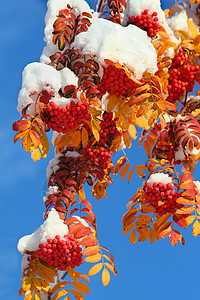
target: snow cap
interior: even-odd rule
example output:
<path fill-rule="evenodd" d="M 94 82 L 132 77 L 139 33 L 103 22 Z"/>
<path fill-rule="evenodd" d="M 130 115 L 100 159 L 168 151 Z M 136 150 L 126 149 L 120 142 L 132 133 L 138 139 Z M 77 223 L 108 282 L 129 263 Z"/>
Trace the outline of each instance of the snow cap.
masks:
<path fill-rule="evenodd" d="M 105 19 L 96 19 L 92 24 L 87 31 L 79 34 L 72 45 L 76 49 L 82 49 L 82 54 L 91 54 L 95 55 L 97 60 L 101 65 L 105 65 L 104 59 L 109 59 L 114 62 L 122 65 L 126 65 L 128 68 L 134 72 L 137 79 L 141 78 L 144 72 L 147 71 L 154 74 L 157 70 L 157 55 L 156 51 L 152 45 L 150 40 L 147 35 L 146 32 L 135 26 L 131 25 L 124 27 L 120 25 Z"/>
<path fill-rule="evenodd" d="M 52 209 L 49 213 L 48 217 L 42 225 L 33 234 L 22 237 L 19 241 L 17 246 L 18 250 L 21 254 L 23 254 L 27 251 L 34 251 L 38 250 L 39 246 L 40 243 L 47 242 L 48 237 L 49 238 L 54 239 L 56 235 L 60 235 L 61 238 L 68 234 L 68 227 L 64 222 L 64 221 L 60 219 L 59 215 L 55 209 Z"/>

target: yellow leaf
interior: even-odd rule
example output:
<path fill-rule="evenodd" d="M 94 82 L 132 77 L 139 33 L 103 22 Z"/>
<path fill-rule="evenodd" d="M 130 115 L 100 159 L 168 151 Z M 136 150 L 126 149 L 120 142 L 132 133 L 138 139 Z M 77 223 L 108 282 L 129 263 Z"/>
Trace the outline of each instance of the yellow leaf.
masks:
<path fill-rule="evenodd" d="M 25 278 L 25 279 L 22 284 L 22 288 L 25 293 L 27 291 L 30 290 L 31 286 L 31 279 L 32 278 L 29 277 Z"/>
<path fill-rule="evenodd" d="M 54 284 L 55 280 L 54 277 L 52 275 L 48 273 L 41 272 L 40 270 L 36 270 L 35 272 L 38 276 L 42 278 L 48 282 L 53 282 Z"/>
<path fill-rule="evenodd" d="M 193 225 L 192 233 L 195 237 L 199 235 L 200 233 L 200 222 L 197 220 L 196 220 Z"/>
<path fill-rule="evenodd" d="M 131 138 L 136 139 L 137 138 L 137 134 L 136 127 L 132 124 L 130 124 L 128 129 L 129 135 L 130 133 Z"/>
<path fill-rule="evenodd" d="M 195 25 L 191 19 L 187 19 L 187 24 L 190 31 L 194 39 L 195 38 L 198 36 L 198 31 Z"/>
<path fill-rule="evenodd" d="M 124 115 L 120 114 L 119 118 L 116 125 L 118 127 L 116 128 L 121 128 L 122 131 L 128 130 L 129 125 Z"/>
<path fill-rule="evenodd" d="M 41 290 L 42 286 L 41 282 L 40 282 L 39 278 L 32 277 L 34 278 L 32 279 L 34 286 L 39 290 Z"/>
<path fill-rule="evenodd" d="M 186 219 L 187 224 L 189 225 L 195 220 L 195 216 L 193 214 L 192 216 L 188 216 Z"/>
<path fill-rule="evenodd" d="M 150 88 L 149 84 L 144 84 L 146 85 L 142 85 L 142 86 L 137 88 L 134 90 L 134 94 L 138 94 L 146 90 L 149 90 Z"/>
<path fill-rule="evenodd" d="M 75 131 L 72 137 L 72 143 L 75 148 L 77 148 L 79 145 L 81 141 L 81 137 L 80 130 L 76 130 L 78 131 Z"/>
<path fill-rule="evenodd" d="M 82 202 L 83 201 L 85 200 L 85 193 L 83 187 L 81 189 L 80 188 L 78 192 L 79 198 Z"/>
<path fill-rule="evenodd" d="M 34 144 L 33 144 L 29 135 L 30 134 L 26 134 L 23 138 L 22 145 L 27 152 L 32 152 L 35 148 Z"/>
<path fill-rule="evenodd" d="M 51 292 L 51 294 L 53 294 L 59 290 L 60 289 L 67 285 L 69 282 L 70 281 L 63 281 L 59 283 L 54 286 Z"/>
<path fill-rule="evenodd" d="M 71 282 L 75 289 L 76 289 L 85 294 L 90 294 L 90 290 L 88 286 L 85 284 L 79 281 L 76 280 Z"/>
<path fill-rule="evenodd" d="M 52 300 L 56 300 L 68 294 L 69 290 L 62 290 L 60 291 L 54 295 L 51 299 Z"/>
<path fill-rule="evenodd" d="M 102 254 L 98 253 L 97 254 L 86 257 L 85 256 L 85 261 L 88 262 L 92 263 L 97 262 L 101 260 L 101 255 Z"/>
<path fill-rule="evenodd" d="M 123 133 L 123 139 L 126 146 L 126 147 L 130 148 L 132 143 L 131 140 L 129 133 L 126 131 L 124 132 Z"/>
<path fill-rule="evenodd" d="M 109 284 L 110 280 L 110 273 L 109 272 L 105 267 L 102 273 L 102 282 L 104 286 L 107 286 Z"/>
<path fill-rule="evenodd" d="M 39 291 L 35 290 L 34 296 L 34 300 L 41 300 L 41 296 Z"/>
<path fill-rule="evenodd" d="M 81 133 L 82 142 L 83 148 L 87 146 L 86 145 L 88 144 L 88 131 L 84 128 L 86 127 L 83 127 Z"/>
<path fill-rule="evenodd" d="M 128 183 L 129 183 L 133 175 L 134 169 L 135 168 L 132 168 L 129 173 L 127 179 Z"/>
<path fill-rule="evenodd" d="M 99 263 L 90 268 L 89 273 L 88 271 L 88 276 L 92 276 L 96 274 L 102 269 L 103 263 Z"/>
<path fill-rule="evenodd" d="M 117 272 L 115 268 L 114 264 L 106 263 L 103 264 L 117 276 Z"/>
<path fill-rule="evenodd" d="M 130 163 L 126 163 L 128 164 L 124 165 L 122 169 L 120 174 L 120 178 L 123 179 L 126 175 L 129 169 L 130 165 Z"/>
<path fill-rule="evenodd" d="M 42 154 L 42 158 L 46 157 L 46 156 L 49 151 L 50 147 L 49 142 L 45 131 L 43 134 L 42 140 L 41 138 L 39 149 L 40 148 Z"/>
<path fill-rule="evenodd" d="M 75 272 L 75 271 L 69 276 L 74 279 L 75 279 L 79 278 L 84 280 L 89 284 L 90 284 L 90 280 L 89 276 L 80 272 Z M 66 270 L 69 271 L 69 268 Z M 68 273 L 69 275 L 69 272 Z"/>
<path fill-rule="evenodd" d="M 70 297 L 68 296 L 63 299 L 64 300 L 70 300 Z"/>
<path fill-rule="evenodd" d="M 27 291 L 25 295 L 24 300 L 32 300 L 32 295 L 33 297 L 32 291 Z"/>
<path fill-rule="evenodd" d="M 72 289 L 70 290 L 74 297 L 78 300 L 84 300 L 85 298 L 79 291 Z"/>
<path fill-rule="evenodd" d="M 136 243 L 137 239 L 136 233 L 134 228 L 131 232 L 131 233 L 129 238 L 131 243 L 134 244 Z"/>
<path fill-rule="evenodd" d="M 36 161 L 40 160 L 41 156 L 41 154 L 38 148 L 36 149 L 31 153 L 31 158 L 34 160 L 32 161 Z"/>

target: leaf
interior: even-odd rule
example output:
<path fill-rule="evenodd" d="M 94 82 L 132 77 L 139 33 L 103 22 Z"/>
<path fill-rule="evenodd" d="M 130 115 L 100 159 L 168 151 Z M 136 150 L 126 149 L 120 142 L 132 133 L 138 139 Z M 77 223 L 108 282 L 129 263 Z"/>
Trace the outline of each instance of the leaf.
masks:
<path fill-rule="evenodd" d="M 117 275 L 117 272 L 113 263 L 112 264 L 108 263 L 104 263 L 105 266 L 114 273 L 114 275 L 118 276 Z"/>
<path fill-rule="evenodd" d="M 71 282 L 75 289 L 76 289 L 85 294 L 90 294 L 90 290 L 88 286 L 82 282 L 76 280 Z"/>
<path fill-rule="evenodd" d="M 31 279 L 32 278 L 29 277 L 25 278 L 25 279 L 22 284 L 22 288 L 25 293 L 27 291 L 30 290 L 31 286 Z"/>
<path fill-rule="evenodd" d="M 120 174 L 120 178 L 123 179 L 126 175 L 129 169 L 130 165 L 130 163 L 126 163 L 128 164 L 124 165 L 122 169 Z"/>
<path fill-rule="evenodd" d="M 156 211 L 155 207 L 151 205 L 142 205 L 141 208 L 141 212 L 144 213 L 151 213 Z"/>
<path fill-rule="evenodd" d="M 87 247 L 84 249 L 82 254 L 84 255 L 88 255 L 86 256 L 91 255 L 97 254 L 100 248 L 99 246 L 95 245 L 96 246 L 91 246 Z"/>
<path fill-rule="evenodd" d="M 102 273 L 102 282 L 104 286 L 107 286 L 109 284 L 110 280 L 110 274 L 108 270 L 106 269 L 108 268 L 104 268 L 103 272 Z"/>
<path fill-rule="evenodd" d="M 114 170 L 116 174 L 117 174 L 122 167 L 125 163 L 127 158 L 125 157 L 127 156 L 124 156 L 120 158 L 117 162 L 115 166 L 115 170 Z"/>
<path fill-rule="evenodd" d="M 27 291 L 25 295 L 24 300 L 32 300 L 33 292 L 31 291 Z"/>
<path fill-rule="evenodd" d="M 137 134 L 136 127 L 132 124 L 130 124 L 128 130 L 129 133 L 131 138 L 135 140 L 137 138 Z"/>
<path fill-rule="evenodd" d="M 150 228 L 149 231 L 149 241 L 152 245 L 154 242 L 157 234 L 156 231 L 154 229 Z"/>
<path fill-rule="evenodd" d="M 109 98 L 107 106 L 107 111 L 110 112 L 113 110 L 118 103 L 119 102 L 118 98 L 114 95 L 109 95 Z"/>
<path fill-rule="evenodd" d="M 60 289 L 67 285 L 69 282 L 70 281 L 63 281 L 61 282 L 60 282 L 54 286 L 51 292 L 51 294 L 54 294 L 56 292 Z"/>
<path fill-rule="evenodd" d="M 129 173 L 127 178 L 128 184 L 130 182 L 133 175 L 134 169 L 135 168 L 132 168 Z"/>
<path fill-rule="evenodd" d="M 92 276 L 96 274 L 102 269 L 103 263 L 99 263 L 90 268 L 89 273 L 88 271 L 88 276 Z"/>
<path fill-rule="evenodd" d="M 85 298 L 79 291 L 72 289 L 70 291 L 77 300 L 84 300 Z"/>
<path fill-rule="evenodd" d="M 35 290 L 34 296 L 34 300 L 41 300 L 41 296 L 39 291 Z"/>
<path fill-rule="evenodd" d="M 193 225 L 192 233 L 194 237 L 195 235 L 195 237 L 198 236 L 200 233 L 200 222 L 197 220 L 196 220 Z"/>
<path fill-rule="evenodd" d="M 126 131 L 124 132 L 123 133 L 123 139 L 126 146 L 126 147 L 130 148 L 132 143 L 131 140 L 129 133 Z"/>
<path fill-rule="evenodd" d="M 81 136 L 83 148 L 85 148 L 88 143 L 88 131 L 84 128 L 86 127 L 83 127 L 81 132 Z"/>
<path fill-rule="evenodd" d="M 187 19 L 187 24 L 190 31 L 194 39 L 195 38 L 198 36 L 198 31 L 195 25 L 191 19 Z"/>
<path fill-rule="evenodd" d="M 85 193 L 83 187 L 78 190 L 79 199 L 82 201 L 86 200 L 85 199 Z"/>
<path fill-rule="evenodd" d="M 94 255 L 92 255 L 85 257 L 85 261 L 91 263 L 97 262 L 101 260 L 101 255 L 102 254 L 98 253 Z"/>
<path fill-rule="evenodd" d="M 131 243 L 134 244 L 136 243 L 137 239 L 136 233 L 134 228 L 131 232 L 131 233 L 129 238 Z"/>
<path fill-rule="evenodd" d="M 136 97 L 131 101 L 130 106 L 131 106 L 138 103 L 148 99 L 151 95 L 151 93 L 144 93 Z"/>
<path fill-rule="evenodd" d="M 137 175 L 141 178 L 145 178 L 146 175 L 145 174 L 143 171 L 136 169 Z"/>
<path fill-rule="evenodd" d="M 75 148 L 77 148 L 79 145 L 81 141 L 81 137 L 80 130 L 76 130 L 78 131 L 75 131 L 72 137 L 72 143 Z"/>
<path fill-rule="evenodd" d="M 41 156 L 41 154 L 38 148 L 36 149 L 31 153 L 31 158 L 34 160 L 32 161 L 36 161 L 40 160 Z"/>
<path fill-rule="evenodd" d="M 165 229 L 159 233 L 159 238 L 165 238 L 171 234 L 172 232 L 172 231 L 171 227 L 167 227 L 169 228 Z"/>
<path fill-rule="evenodd" d="M 62 290 L 60 291 L 54 295 L 51 299 L 51 300 L 55 300 L 59 299 L 64 296 L 68 294 L 69 290 Z"/>
<path fill-rule="evenodd" d="M 190 214 L 196 209 L 194 207 L 188 206 L 189 207 L 184 207 L 177 210 L 176 209 L 176 214 Z"/>

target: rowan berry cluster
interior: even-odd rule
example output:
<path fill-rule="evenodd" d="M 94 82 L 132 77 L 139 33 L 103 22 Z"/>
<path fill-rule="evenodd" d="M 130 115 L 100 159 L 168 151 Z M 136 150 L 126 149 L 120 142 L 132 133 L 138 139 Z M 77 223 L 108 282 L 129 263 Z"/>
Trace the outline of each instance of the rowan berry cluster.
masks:
<path fill-rule="evenodd" d="M 158 215 L 163 215 L 169 212 L 170 213 L 174 213 L 176 206 L 176 200 L 179 196 L 179 195 L 174 189 L 174 185 L 170 183 L 164 184 L 160 182 L 154 182 L 152 186 L 149 182 L 146 182 L 145 185 L 144 189 L 145 193 L 145 201 L 146 203 L 150 203 L 152 205 L 156 208 L 156 213 L 160 214 Z"/>
<path fill-rule="evenodd" d="M 82 249 L 79 244 L 76 238 L 72 235 L 66 235 L 62 238 L 61 239 L 59 235 L 56 235 L 54 239 L 49 239 L 48 238 L 47 243 L 40 243 L 39 248 L 36 252 L 37 255 L 41 258 L 48 262 L 48 264 L 54 266 L 58 268 L 58 270 L 65 271 L 67 268 L 69 266 L 73 268 L 76 266 L 80 266 L 83 262 L 82 255 Z"/>
<path fill-rule="evenodd" d="M 72 131 L 78 126 L 83 123 L 84 120 L 90 120 L 90 116 L 88 112 L 89 106 L 87 103 L 83 103 L 79 101 L 76 103 L 73 101 L 70 102 L 70 104 L 63 107 L 57 105 L 52 101 L 51 100 L 50 104 L 47 109 L 49 114 L 49 116 L 45 118 L 45 121 L 49 129 L 50 128 L 51 128 L 55 131 L 60 132 L 64 134 L 64 133 Z"/>
<path fill-rule="evenodd" d="M 157 16 L 158 15 L 157 12 L 153 12 L 152 14 L 149 14 L 148 9 L 145 9 L 142 13 L 141 15 L 137 15 L 136 17 L 132 16 L 130 18 L 129 24 L 133 24 L 142 29 L 146 31 L 147 31 L 147 35 L 150 37 L 154 37 L 161 28 L 161 25 L 159 24 L 159 20 Z"/>
<path fill-rule="evenodd" d="M 85 157 L 92 162 L 94 162 L 98 164 L 102 169 L 106 169 L 108 166 L 110 162 L 110 159 L 112 155 L 112 151 L 107 151 L 104 147 L 94 148 L 90 147 L 92 146 L 85 146 L 87 147 L 83 148 L 82 152 Z"/>
<path fill-rule="evenodd" d="M 174 58 L 172 62 L 171 67 L 172 71 L 170 73 L 170 83 L 168 86 L 168 91 L 169 95 L 167 99 L 169 101 L 173 103 L 182 97 L 185 91 L 188 92 L 193 92 L 195 83 L 195 76 L 198 70 L 199 70 L 199 66 L 197 65 L 189 65 L 182 49 L 179 49 L 179 51 Z"/>
<path fill-rule="evenodd" d="M 112 95 L 116 95 L 117 98 L 120 98 L 121 95 L 124 96 L 127 94 L 127 91 L 132 89 L 136 87 L 136 83 L 127 77 L 125 70 L 121 68 L 117 68 L 113 66 L 109 65 L 104 71 L 103 77 L 100 83 L 99 88 L 101 94 L 105 94 L 107 92 Z"/>
<path fill-rule="evenodd" d="M 103 115 L 103 120 L 100 125 L 101 126 L 101 130 L 99 131 L 100 137 L 100 139 L 98 143 L 100 145 L 110 145 L 111 141 L 116 137 L 121 134 L 116 127 L 116 125 L 118 118 L 113 119 L 113 112 L 105 112 Z"/>

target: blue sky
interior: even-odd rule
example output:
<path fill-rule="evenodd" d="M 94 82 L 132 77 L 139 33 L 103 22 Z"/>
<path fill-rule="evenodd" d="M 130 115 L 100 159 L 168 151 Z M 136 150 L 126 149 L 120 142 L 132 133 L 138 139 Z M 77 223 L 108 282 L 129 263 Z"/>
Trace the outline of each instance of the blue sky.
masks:
<path fill-rule="evenodd" d="M 19 238 L 36 230 L 43 223 L 42 214 L 45 209 L 42 199 L 46 181 L 46 169 L 48 162 L 54 156 L 52 148 L 47 158 L 36 163 L 31 160 L 30 155 L 24 151 L 19 141 L 15 146 L 13 142 L 14 133 L 11 128 L 13 122 L 20 118 L 16 109 L 18 92 L 21 86 L 21 77 L 23 69 L 27 64 L 39 60 L 44 44 L 43 39 L 44 21 L 46 10 L 46 1 L 40 0 L 10 0 L 3 3 L 0 13 L 1 41 L 0 55 L 1 59 L 1 66 L 0 79 L 1 85 L 0 96 L 1 100 L 0 119 L 0 135 L 1 143 L 0 152 L 1 180 L 0 189 L 1 193 L 0 210 L 0 299 L 12 300 L 23 299 L 17 295 L 20 287 L 21 263 L 22 256 L 17 252 L 16 246 Z M 99 241 L 113 252 L 118 273 L 118 277 L 113 276 L 108 287 L 104 288 L 98 275 L 91 278 L 91 294 L 85 299 L 126 300 L 167 300 L 188 299 L 193 300 L 198 299 L 200 274 L 199 245 L 199 238 L 194 238 L 191 233 L 191 227 L 183 231 L 186 241 L 186 246 L 178 245 L 174 247 L 171 246 L 168 239 L 163 239 L 151 245 L 148 241 L 144 243 L 137 243 L 134 247 L 130 243 L 128 237 L 123 237 L 121 219 L 126 210 L 126 204 L 141 184 L 141 180 L 134 176 L 130 184 L 116 177 L 115 182 L 108 190 L 108 199 L 99 201 L 92 199 L 92 205 L 97 217 Z M 146 158 L 144 151 L 138 148 L 136 141 L 128 155 L 133 164 L 144 163 Z M 90 264 L 85 264 L 83 272 L 89 269 Z M 199 166 L 196 172 L 196 180 L 199 180 L 198 176 Z M 171 3 L 171 1 L 165 1 L 165 7 Z M 117 155 L 113 158 L 117 161 Z M 89 193 L 87 199 L 91 199 Z"/>

